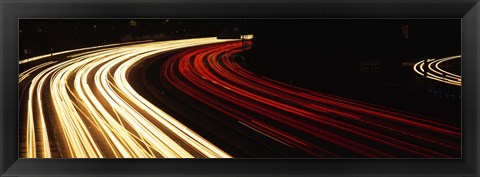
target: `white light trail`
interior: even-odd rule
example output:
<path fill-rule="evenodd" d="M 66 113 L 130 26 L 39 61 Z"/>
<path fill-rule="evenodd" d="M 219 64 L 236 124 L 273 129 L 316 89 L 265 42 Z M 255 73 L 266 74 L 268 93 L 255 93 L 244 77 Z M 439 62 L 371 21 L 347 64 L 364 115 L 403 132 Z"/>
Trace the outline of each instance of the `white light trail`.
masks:
<path fill-rule="evenodd" d="M 54 126 L 63 138 L 62 145 L 66 146 L 64 156 L 75 158 L 101 158 L 105 157 L 118 158 L 153 158 L 157 157 L 174 158 L 192 158 L 197 157 L 220 158 L 230 158 L 231 156 L 190 129 L 137 93 L 127 80 L 129 71 L 138 63 L 153 55 L 182 48 L 228 41 L 233 40 L 220 40 L 212 37 L 206 38 L 153 42 L 120 46 L 114 45 L 109 48 L 75 54 L 68 56 L 68 60 L 61 62 L 47 62 L 31 68 L 20 74 L 19 82 L 23 82 L 33 77 L 32 82 L 27 86 L 29 91 L 28 99 L 26 143 L 27 153 L 26 157 L 31 158 L 37 157 L 36 146 L 42 147 L 44 158 L 51 157 L 45 119 L 54 119 Z M 42 104 L 50 104 L 56 117 L 47 117 Z M 35 119 L 40 119 L 40 135 L 35 134 Z M 38 60 L 49 56 L 42 56 L 19 62 L 21 63 Z M 42 90 L 51 93 L 47 101 L 42 94 Z M 84 48 L 57 53 L 61 54 L 89 49 Z M 35 137 L 41 137 L 42 143 L 38 144 Z M 40 69 L 43 70 L 34 76 L 31 74 Z M 43 86 L 48 84 L 48 89 Z"/>
<path fill-rule="evenodd" d="M 441 82 L 448 84 L 459 86 L 461 86 L 461 76 L 447 71 L 441 68 L 440 65 L 441 63 L 454 59 L 460 59 L 462 55 L 456 55 L 458 56 L 444 57 L 446 58 L 436 59 L 428 59 L 427 62 L 428 63 L 427 68 L 428 66 L 427 78 Z M 419 61 L 413 66 L 413 70 L 417 73 L 422 76 L 424 76 L 425 66 L 425 62 L 423 61 Z"/>

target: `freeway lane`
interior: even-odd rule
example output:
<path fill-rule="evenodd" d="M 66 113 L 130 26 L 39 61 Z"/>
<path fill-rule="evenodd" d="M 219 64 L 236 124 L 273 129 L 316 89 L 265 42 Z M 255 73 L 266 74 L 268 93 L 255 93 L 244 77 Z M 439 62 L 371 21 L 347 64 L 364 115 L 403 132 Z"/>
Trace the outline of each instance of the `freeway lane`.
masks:
<path fill-rule="evenodd" d="M 237 123 L 246 127 L 287 147 L 299 150 L 312 156 L 321 157 L 430 157 L 438 158 L 460 157 L 460 128 L 445 122 L 431 118 L 382 107 L 299 88 L 259 76 L 244 69 L 238 64 L 237 59 L 230 57 L 241 51 L 241 42 L 232 43 L 213 45 L 188 50 L 173 56 L 165 62 L 158 78 L 176 89 L 169 91 L 174 93 L 178 90 L 222 113 L 229 119 L 235 119 Z"/>
<path fill-rule="evenodd" d="M 135 44 L 73 54 L 66 60 L 59 62 L 46 62 L 26 70 L 20 74 L 19 80 L 22 92 L 21 112 L 26 112 L 22 118 L 25 122 L 24 137 L 22 144 L 25 150 L 21 157 L 32 158 L 38 157 L 47 158 L 53 157 L 51 147 L 56 143 L 61 157 L 74 158 L 151 158 L 158 157 L 177 158 L 210 157 L 227 158 L 231 156 L 143 98 L 134 90 L 126 80 L 130 68 L 133 64 L 142 60 L 146 57 L 168 51 L 182 48 L 228 41 L 214 38 L 201 38 L 197 39 L 180 40 Z M 35 61 L 39 59 L 24 61 Z"/>

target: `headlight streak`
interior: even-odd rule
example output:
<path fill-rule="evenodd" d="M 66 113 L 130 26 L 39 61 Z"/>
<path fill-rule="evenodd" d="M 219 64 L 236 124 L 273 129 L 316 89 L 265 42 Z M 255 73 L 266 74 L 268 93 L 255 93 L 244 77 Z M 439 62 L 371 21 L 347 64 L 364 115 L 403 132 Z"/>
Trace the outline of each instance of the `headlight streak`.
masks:
<path fill-rule="evenodd" d="M 45 120 L 42 104 L 46 103 L 42 94 L 45 84 L 49 84 L 50 100 L 56 115 L 54 122 L 58 122 L 57 132 L 61 132 L 64 142 L 60 143 L 67 147 L 62 155 L 75 158 L 93 158 L 114 157 L 137 158 L 153 158 L 157 157 L 176 158 L 181 157 L 186 158 L 201 157 L 230 158 L 231 156 L 185 126 L 138 94 L 127 81 L 128 73 L 131 67 L 150 56 L 163 52 L 188 47 L 223 42 L 232 40 L 218 40 L 214 38 L 200 38 L 196 39 L 179 40 L 127 45 L 76 54 L 68 56 L 69 60 L 62 62 L 47 62 L 36 66 L 20 75 L 19 82 L 23 82 L 29 78 L 33 72 L 41 68 L 44 70 L 33 78 L 29 88 L 26 141 L 27 158 L 33 158 L 38 157 L 36 148 L 38 144 L 35 137 L 42 137 L 43 158 L 50 158 L 49 147 Z M 49 56 L 42 56 L 19 62 L 23 63 L 38 60 Z M 86 50 L 87 48 L 56 53 L 55 55 L 76 51 Z M 35 128 L 36 119 L 40 120 L 39 128 Z M 40 128 L 41 135 L 34 134 Z"/>
<path fill-rule="evenodd" d="M 207 157 L 228 157 L 229 155 L 225 153 L 211 144 L 191 130 L 184 126 L 179 122 L 146 100 L 142 97 L 129 85 L 126 77 L 129 70 L 134 64 L 142 59 L 142 55 L 137 57 L 135 57 L 119 66 L 119 69 L 115 73 L 115 82 L 126 83 L 128 84 L 121 85 L 120 86 L 122 91 L 126 96 L 131 98 L 134 97 L 141 102 L 135 104 L 137 105 L 141 105 L 142 108 L 148 108 L 150 109 L 145 109 L 152 117 L 156 118 L 159 122 L 166 126 L 180 138 L 185 142 L 190 144 L 203 154 L 207 155 Z M 146 56 L 156 53 L 156 50 L 152 53 L 143 54 Z"/>
<path fill-rule="evenodd" d="M 50 74 L 51 68 L 47 68 L 34 77 L 31 82 L 31 86 L 28 91 L 27 114 L 27 128 L 26 144 L 27 152 L 26 157 L 33 158 L 37 157 L 36 146 L 35 124 L 36 118 L 38 115 L 37 121 L 40 127 L 39 130 L 40 134 L 38 139 L 40 139 L 41 143 L 40 142 L 43 156 L 41 157 L 47 158 L 51 157 L 50 146 L 48 136 L 46 129 L 46 125 L 45 120 L 43 114 L 43 108 L 41 103 L 41 90 L 45 81 L 43 76 Z M 20 74 L 19 83 L 21 82 L 32 73 L 37 70 L 52 63 L 53 62 L 48 62 L 37 67 L 33 67 L 33 69 L 24 71 Z M 35 115 L 34 108 L 34 98 L 37 102 L 35 111 L 39 111 Z M 36 90 L 39 90 L 40 93 L 35 97 L 33 95 Z"/>
<path fill-rule="evenodd" d="M 334 157 L 343 156 L 335 152 L 343 149 L 367 157 L 396 157 L 395 152 L 401 152 L 409 157 L 448 157 L 457 156 L 460 151 L 460 131 L 458 127 L 436 120 L 376 106 L 299 88 L 256 75 L 244 69 L 231 58 L 225 57 L 241 51 L 241 42 L 221 44 L 189 50 L 172 57 L 163 65 L 162 76 L 175 88 L 217 110 L 235 119 L 240 123 L 270 138 L 319 157 Z M 335 149 L 323 147 L 307 140 L 306 136 L 288 132 L 282 128 L 268 123 L 273 121 L 282 124 L 334 145 Z M 251 111 L 256 115 L 247 114 L 236 107 L 238 107 Z"/>
<path fill-rule="evenodd" d="M 163 66 L 161 78 L 165 79 L 175 88 L 234 119 L 238 123 L 264 136 L 291 148 L 297 149 L 318 157 L 345 157 L 341 152 L 348 152 L 363 157 L 398 157 L 398 152 L 407 157 L 458 157 L 460 150 L 460 129 L 448 123 L 426 117 L 304 89 L 259 76 L 245 69 L 230 56 L 241 51 L 241 42 L 226 42 L 231 40 L 218 40 L 214 38 L 195 39 L 155 42 L 122 46 L 114 46 L 67 56 L 68 60 L 62 62 L 52 61 L 39 64 L 19 74 L 19 82 L 28 89 L 25 140 L 27 158 L 43 157 L 52 158 L 46 122 L 51 118 L 58 123 L 53 126 L 63 138 L 61 143 L 65 150 L 62 155 L 75 158 L 154 158 L 158 157 L 173 158 L 192 158 L 196 157 L 227 158 L 232 157 L 193 131 L 141 96 L 128 82 L 128 76 L 132 68 L 149 57 L 167 51 L 208 44 L 214 44 L 186 50 L 168 59 Z M 461 85 L 461 77 L 440 68 L 441 63 L 461 56 L 453 56 L 435 60 L 430 60 L 427 66 L 430 70 L 428 78 L 454 85 Z M 423 61 L 414 65 L 415 72 L 422 75 L 424 66 Z M 55 117 L 46 117 L 48 108 L 55 112 Z M 238 108 L 249 111 L 254 114 L 243 112 Z M 51 97 L 44 96 L 47 91 Z M 68 52 L 82 51 L 79 49 Z M 244 38 L 251 39 L 252 35 Z"/>
<path fill-rule="evenodd" d="M 460 59 L 462 55 L 456 55 L 458 56 L 444 57 L 446 58 L 436 59 L 428 59 L 428 66 L 427 64 L 428 69 L 427 78 L 441 82 L 448 84 L 459 86 L 461 86 L 461 76 L 450 72 L 446 71 L 440 67 L 440 64 L 446 61 L 454 59 Z M 413 66 L 413 70 L 418 74 L 424 77 L 425 65 L 424 61 L 419 61 Z"/>

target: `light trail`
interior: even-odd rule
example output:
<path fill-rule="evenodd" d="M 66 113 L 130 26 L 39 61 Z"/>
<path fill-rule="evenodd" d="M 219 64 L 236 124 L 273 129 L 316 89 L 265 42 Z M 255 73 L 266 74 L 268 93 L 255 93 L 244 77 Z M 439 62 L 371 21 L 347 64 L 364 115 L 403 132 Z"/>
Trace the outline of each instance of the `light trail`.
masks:
<path fill-rule="evenodd" d="M 75 52 L 77 52 L 87 50 L 100 48 L 111 47 L 122 45 L 126 45 L 138 43 L 150 42 L 153 40 L 146 40 L 144 41 L 140 41 L 128 42 L 113 44 L 102 45 L 91 47 L 87 47 L 78 49 L 74 49 L 65 51 L 57 52 L 34 57 L 22 60 L 19 61 L 19 64 L 23 64 L 28 63 L 34 61 L 40 60 L 53 56 L 70 53 Z"/>
<path fill-rule="evenodd" d="M 181 49 L 177 54 L 169 58 L 161 65 L 159 78 L 166 88 L 160 88 L 171 94 L 184 94 L 208 107 L 225 115 L 236 124 L 264 138 L 269 139 L 287 148 L 292 148 L 317 157 L 392 157 L 432 157 L 437 158 L 458 157 L 461 148 L 460 128 L 449 123 L 426 117 L 300 88 L 257 75 L 243 68 L 233 56 L 242 51 L 243 46 L 241 40 L 218 40 L 214 37 L 182 40 L 114 45 L 105 47 L 72 50 L 55 54 L 69 54 L 66 60 L 50 61 L 41 63 L 26 70 L 19 75 L 19 82 L 25 89 L 28 97 L 22 100 L 26 106 L 25 121 L 25 157 L 30 158 L 40 157 L 47 158 L 52 157 L 52 152 L 60 151 L 63 157 L 76 158 L 187 158 L 205 157 L 210 158 L 230 158 L 230 155 L 177 120 L 139 94 L 128 80 L 132 70 L 139 64 L 165 52 Z M 462 81 L 459 76 L 439 68 L 442 62 L 460 58 L 459 55 L 430 61 L 426 66 L 420 62 L 414 65 L 414 70 L 421 75 L 425 66 L 431 70 L 427 78 L 436 79 L 444 74 L 442 81 L 452 84 Z M 50 143 L 52 139 L 56 140 L 61 150 L 53 150 Z M 23 62 L 40 61 L 49 56 L 39 56 Z M 244 36 L 245 44 L 251 44 L 252 35 Z M 55 138 L 47 136 L 52 129 L 56 130 Z M 193 103 L 178 100 L 186 106 Z"/>
<path fill-rule="evenodd" d="M 445 70 L 440 67 L 440 64 L 447 61 L 455 59 L 461 59 L 461 55 L 456 55 L 458 56 L 454 56 L 437 59 L 428 59 L 427 61 L 428 63 L 427 68 L 428 66 L 427 78 L 441 82 L 448 84 L 459 86 L 461 86 L 461 76 L 457 74 L 454 74 Z M 423 61 L 419 61 L 413 66 L 413 70 L 418 74 L 424 77 L 425 67 L 425 62 Z"/>
<path fill-rule="evenodd" d="M 21 74 L 18 81 L 27 85 L 28 91 L 26 137 L 26 158 L 33 158 L 38 157 L 37 147 L 41 147 L 44 158 L 51 157 L 48 133 L 45 124 L 48 117 L 54 122 L 57 130 L 61 146 L 65 147 L 62 151 L 63 156 L 74 158 L 102 158 L 106 157 L 121 158 L 153 158 L 157 157 L 174 158 L 192 158 L 197 157 L 220 158 L 230 158 L 231 156 L 202 137 L 138 94 L 127 81 L 130 69 L 140 62 L 160 53 L 188 47 L 225 42 L 230 40 L 218 40 L 214 38 L 191 39 L 144 43 L 121 46 L 114 45 L 109 48 L 75 54 L 68 56 L 68 60 L 61 62 L 48 62 L 32 67 Z M 41 56 L 23 61 L 22 63 L 38 60 L 49 56 Z M 85 48 L 57 53 L 62 54 L 89 49 Z M 56 116 L 47 116 L 51 109 Z M 33 76 L 31 83 L 25 82 Z M 44 97 L 45 90 L 50 96 Z M 43 70 L 35 75 L 36 71 L 41 69 Z M 42 142 L 37 141 L 39 136 Z M 49 104 L 53 106 L 41 106 Z M 35 122 L 39 122 L 37 128 Z"/>
<path fill-rule="evenodd" d="M 288 146 L 318 157 L 344 157 L 348 154 L 361 157 L 432 157 L 438 158 L 457 157 L 460 150 L 460 132 L 459 128 L 448 123 L 425 117 L 406 113 L 369 104 L 307 90 L 262 77 L 244 69 L 234 58 L 228 57 L 241 51 L 242 42 L 231 42 L 192 49 L 175 55 L 165 62 L 160 78 L 165 80 L 177 90 L 234 119 L 241 124 L 259 133 Z M 175 93 L 173 89 L 169 91 Z"/>
<path fill-rule="evenodd" d="M 45 80 L 43 76 L 49 72 L 52 68 L 47 68 L 41 72 L 32 79 L 28 94 L 27 117 L 27 129 L 28 131 L 26 140 L 27 142 L 27 156 L 25 157 L 34 158 L 38 155 L 36 153 L 35 123 L 35 119 L 39 119 L 41 138 L 37 138 L 41 140 L 41 148 L 43 149 L 42 153 L 44 158 L 48 158 L 51 157 L 50 146 L 48 136 L 48 134 L 46 130 L 46 126 L 41 99 L 42 89 Z M 48 62 L 39 66 L 41 67 L 33 67 L 33 69 L 23 72 L 25 77 L 20 77 L 19 82 L 23 81 L 27 77 L 36 70 L 56 62 Z M 37 102 L 37 106 L 34 110 L 34 98 Z M 34 96 L 34 92 L 38 90 L 39 93 L 34 97 Z"/>

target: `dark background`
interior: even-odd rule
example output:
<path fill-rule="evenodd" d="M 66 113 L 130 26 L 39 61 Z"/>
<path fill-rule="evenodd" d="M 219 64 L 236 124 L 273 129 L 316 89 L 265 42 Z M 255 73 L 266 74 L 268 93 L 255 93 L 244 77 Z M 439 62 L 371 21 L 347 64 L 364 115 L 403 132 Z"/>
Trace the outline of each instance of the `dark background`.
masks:
<path fill-rule="evenodd" d="M 223 31 L 238 31 L 242 33 L 255 35 L 253 48 L 245 54 L 247 59 L 245 67 L 255 73 L 287 83 L 317 91 L 337 95 L 419 114 L 460 124 L 460 87 L 447 85 L 433 81 L 426 81 L 412 71 L 413 64 L 426 58 L 440 58 L 461 54 L 461 21 L 457 19 L 382 19 L 360 20 L 334 19 L 214 19 L 207 20 L 203 19 L 90 19 L 32 20 L 20 20 L 20 59 L 70 49 L 113 43 L 148 39 L 161 40 L 214 36 Z M 460 62 L 456 62 L 449 69 L 460 74 Z M 402 25 L 408 25 L 408 40 L 403 34 Z M 375 69 L 368 68 L 372 64 L 379 66 Z"/>

